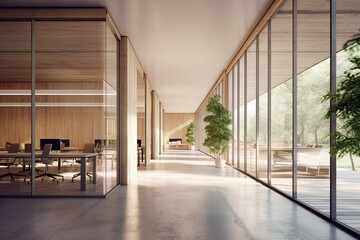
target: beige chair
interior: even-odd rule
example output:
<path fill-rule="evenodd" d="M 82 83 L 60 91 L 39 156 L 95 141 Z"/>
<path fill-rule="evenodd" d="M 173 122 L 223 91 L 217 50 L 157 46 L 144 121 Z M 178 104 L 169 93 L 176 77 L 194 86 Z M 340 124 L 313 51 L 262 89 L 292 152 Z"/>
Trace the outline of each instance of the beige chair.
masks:
<path fill-rule="evenodd" d="M 31 175 L 32 168 L 31 167 L 31 158 L 24 158 L 22 162 L 23 164 L 24 165 L 25 165 L 23 170 L 18 173 L 21 173 L 27 172 Z M 25 143 L 24 153 L 31 153 L 32 151 L 32 144 L 30 143 Z M 41 172 L 45 172 L 43 170 L 36 168 L 35 167 L 35 171 L 38 173 Z M 40 162 L 40 161 L 36 159 L 35 162 L 35 164 Z M 28 166 L 25 170 L 26 164 Z"/>
<path fill-rule="evenodd" d="M 94 153 L 95 145 L 96 144 L 90 143 L 86 143 L 85 145 L 84 143 L 83 153 Z M 80 171 L 79 173 L 74 174 L 72 178 L 72 182 L 74 182 L 74 178 L 75 178 L 81 175 Z M 87 175 L 90 179 L 91 182 L 92 176 L 93 174 L 91 172 L 87 172 Z M 81 164 L 81 160 L 76 160 L 76 163 Z"/>
<path fill-rule="evenodd" d="M 41 161 L 44 165 L 45 163 L 45 169 L 44 173 L 40 174 L 34 178 L 38 178 L 42 177 L 42 181 L 44 181 L 44 179 L 46 176 L 52 178 L 54 182 L 55 180 L 58 182 L 59 182 L 56 177 L 61 177 L 63 182 L 64 180 L 64 176 L 62 175 L 50 173 L 47 171 L 49 171 L 48 166 L 53 164 L 53 159 L 51 158 L 49 158 L 50 152 L 51 152 L 52 144 L 45 144 L 45 145 L 42 152 L 41 159 Z"/>
<path fill-rule="evenodd" d="M 0 176 L 0 181 L 3 177 L 4 178 L 9 176 L 11 179 L 11 181 L 15 181 L 15 177 L 24 177 L 24 182 L 26 179 L 26 175 L 17 173 L 12 173 L 11 171 L 11 167 L 16 165 L 19 163 L 17 158 L 11 158 L 7 159 L 4 159 L 0 161 L 0 166 L 6 166 L 9 172 Z M 20 148 L 20 145 L 17 143 L 12 143 L 8 148 L 8 153 L 15 153 L 19 152 Z"/>

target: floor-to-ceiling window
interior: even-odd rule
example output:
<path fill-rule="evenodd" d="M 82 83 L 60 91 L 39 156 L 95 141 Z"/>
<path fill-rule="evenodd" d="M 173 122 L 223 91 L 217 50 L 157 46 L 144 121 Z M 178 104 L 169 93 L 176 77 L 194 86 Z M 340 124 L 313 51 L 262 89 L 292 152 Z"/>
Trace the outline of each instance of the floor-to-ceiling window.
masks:
<path fill-rule="evenodd" d="M 272 157 L 271 182 L 273 186 L 290 195 L 292 194 L 292 118 L 292 1 L 286 1 L 271 21 L 271 82 L 272 89 L 271 90 L 271 143 Z"/>
<path fill-rule="evenodd" d="M 232 74 L 233 72 L 233 96 L 232 100 L 233 104 L 232 112 L 233 124 L 233 160 L 232 165 L 236 167 L 238 167 L 239 163 L 238 162 L 238 153 L 239 155 L 238 148 L 239 145 L 238 140 L 239 135 L 238 128 L 238 123 L 239 125 L 238 118 L 238 76 L 239 78 L 238 72 L 238 68 L 237 64 L 236 64 L 233 69 Z"/>
<path fill-rule="evenodd" d="M 227 101 L 228 108 L 231 113 L 233 123 L 232 123 L 230 128 L 231 128 L 234 133 L 234 107 L 233 97 L 234 95 L 234 74 L 233 70 L 229 72 L 227 79 L 227 84 L 228 88 L 227 95 L 228 96 Z M 227 162 L 228 164 L 233 165 L 234 163 L 234 150 L 233 146 L 234 144 L 234 140 L 231 140 L 229 144 L 229 148 Z"/>
<path fill-rule="evenodd" d="M 245 147 L 245 74 L 244 61 L 244 57 L 243 57 L 239 60 L 238 64 L 239 78 L 239 90 L 238 97 L 239 105 L 238 109 L 239 113 L 239 121 L 238 119 L 239 125 L 239 167 L 241 170 L 245 170 L 245 158 L 246 152 L 244 151 Z"/>
<path fill-rule="evenodd" d="M 229 77 L 239 75 L 238 79 L 234 78 L 233 86 L 225 93 L 232 102 L 233 115 L 238 109 L 238 114 L 234 115 L 234 134 L 238 134 L 236 141 L 237 153 L 233 145 L 233 156 L 238 156 L 239 166 L 234 162 L 234 166 L 274 188 L 280 192 L 309 207 L 323 216 L 360 233 L 360 213 L 358 205 L 360 189 L 358 186 L 360 159 L 354 150 L 335 158 L 330 156 L 330 148 L 335 143 L 330 143 L 330 137 L 334 132 L 331 122 L 325 115 L 331 103 L 323 98 L 331 90 L 331 86 L 338 86 L 343 81 L 359 74 L 359 69 L 354 68 L 354 56 L 360 56 L 360 48 L 354 41 L 345 48 L 344 43 L 360 36 L 359 24 L 360 20 L 360 1 L 354 0 L 286 0 L 258 33 L 252 35 L 241 50 L 242 55 L 238 56 L 238 62 L 228 67 Z M 338 118 L 336 122 L 336 130 L 344 134 L 347 128 L 345 120 Z M 332 47 L 331 42 L 336 43 Z"/>
<path fill-rule="evenodd" d="M 337 157 L 336 162 L 336 196 L 336 218 L 340 221 L 355 229 L 360 232 L 360 211 L 359 207 L 360 197 L 360 189 L 359 185 L 360 173 L 358 172 L 360 167 L 360 157 L 355 154 L 346 154 L 342 157 Z M 359 73 L 359 69 L 349 70 L 355 66 L 355 64 L 349 61 L 355 56 L 360 57 L 360 46 L 353 42 L 345 51 L 344 48 L 344 44 L 349 40 L 359 36 L 360 30 L 360 1 L 356 0 L 336 0 L 336 6 L 337 13 L 336 16 L 336 59 L 337 63 L 336 70 L 336 80 L 338 84 L 342 81 L 347 78 L 347 74 Z M 337 125 L 337 131 L 344 133 L 343 125 L 346 123 L 342 120 L 338 118 Z M 348 49 L 352 47 L 354 48 L 352 50 Z"/>
<path fill-rule="evenodd" d="M 329 105 L 328 101 L 323 102 L 322 97 L 330 90 L 330 20 L 329 16 L 330 8 L 330 3 L 326 1 L 298 1 L 297 6 L 297 91 L 297 162 L 297 198 L 326 214 L 329 214 L 330 200 L 330 186 L 329 177 L 330 167 L 329 144 L 329 121 L 323 118 Z M 316 191 L 312 190 L 316 187 Z"/>
<path fill-rule="evenodd" d="M 247 90 L 246 101 L 247 108 L 246 115 L 247 124 L 246 131 L 246 164 L 247 164 L 246 171 L 250 174 L 254 176 L 256 175 L 256 42 L 253 42 L 249 48 L 247 52 L 246 65 L 247 69 L 246 84 L 247 85 L 246 92 Z"/>
<path fill-rule="evenodd" d="M 259 178 L 266 181 L 268 168 L 267 164 L 268 160 L 268 30 L 267 25 L 260 34 L 258 39 L 259 43 L 258 58 L 259 64 L 258 68 L 259 74 L 259 84 L 258 88 L 259 100 L 258 106 L 259 106 L 258 112 L 259 116 L 258 131 L 258 170 L 257 168 Z"/>

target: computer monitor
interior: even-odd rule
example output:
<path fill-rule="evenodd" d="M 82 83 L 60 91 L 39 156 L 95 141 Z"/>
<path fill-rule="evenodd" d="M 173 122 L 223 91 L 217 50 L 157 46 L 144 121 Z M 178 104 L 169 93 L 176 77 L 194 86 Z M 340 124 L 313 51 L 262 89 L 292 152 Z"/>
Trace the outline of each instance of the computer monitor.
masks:
<path fill-rule="evenodd" d="M 137 147 L 141 147 L 142 146 L 141 139 L 137 139 Z"/>
<path fill-rule="evenodd" d="M 64 145 L 66 147 L 70 147 L 70 139 L 61 139 L 61 141 Z"/>
<path fill-rule="evenodd" d="M 52 144 L 52 150 L 61 150 L 61 143 L 60 139 L 40 139 L 40 147 L 42 151 L 46 143 L 47 144 Z"/>

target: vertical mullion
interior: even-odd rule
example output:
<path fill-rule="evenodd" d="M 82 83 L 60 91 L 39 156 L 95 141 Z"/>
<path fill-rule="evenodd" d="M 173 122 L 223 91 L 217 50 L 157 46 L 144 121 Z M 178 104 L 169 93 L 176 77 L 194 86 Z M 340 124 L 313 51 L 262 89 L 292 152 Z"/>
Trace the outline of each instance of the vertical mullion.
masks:
<path fill-rule="evenodd" d="M 271 133 L 271 106 L 272 108 L 271 101 L 271 73 L 271 20 L 269 20 L 268 25 L 268 73 L 267 71 L 268 79 L 268 102 L 267 123 L 267 133 L 268 139 L 267 144 L 268 142 L 267 149 L 267 180 L 269 185 L 271 185 L 271 164 L 272 160 Z"/>
<path fill-rule="evenodd" d="M 297 199 L 297 158 L 298 154 L 297 149 L 297 0 L 293 0 L 293 4 L 292 33 L 292 120 L 293 124 L 292 129 L 292 160 L 293 158 L 292 165 L 292 192 L 293 198 Z"/>
<path fill-rule="evenodd" d="M 36 70 L 35 65 L 35 21 L 33 18 L 31 21 L 31 147 L 32 145 L 31 154 L 31 196 L 35 196 L 36 195 L 35 186 L 35 108 L 35 92 L 36 88 L 35 83 L 36 78 L 35 71 Z"/>
<path fill-rule="evenodd" d="M 232 104 L 232 130 L 233 134 L 232 143 L 232 165 L 233 167 L 235 163 L 234 160 L 234 149 L 235 137 L 234 130 L 235 132 L 234 111 L 234 95 L 235 91 L 234 86 L 234 69 L 236 68 L 233 68 L 232 71 L 232 100 L 231 98 Z"/>
<path fill-rule="evenodd" d="M 121 138 L 122 134 L 121 127 L 121 109 L 120 82 L 121 75 L 120 58 L 121 54 L 120 51 L 121 47 L 120 49 L 121 37 L 117 42 L 117 90 L 116 88 L 117 95 L 117 126 L 117 184 L 121 185 L 121 173 L 122 167 L 121 160 L 121 156 L 120 152 L 122 144 Z M 145 112 L 146 110 L 145 116 L 149 116 L 147 114 L 148 109 L 147 105 L 151 103 L 148 102 L 147 92 L 148 87 L 146 82 L 145 103 Z M 145 165 L 147 165 L 147 157 L 149 153 L 146 147 L 145 152 L 146 159 L 145 161 Z M 145 122 L 147 128 L 149 127 Z M 145 129 L 146 133 L 147 135 L 147 129 L 146 131 Z M 145 145 L 148 146 L 148 144 Z"/>
<path fill-rule="evenodd" d="M 336 0 L 331 0 L 330 3 L 330 93 L 335 95 L 336 91 Z M 336 185 L 337 181 L 336 177 L 336 155 L 332 155 L 334 156 L 330 156 L 330 218 L 335 221 L 337 216 L 336 209 L 336 201 L 337 201 Z M 330 148 L 334 145 L 336 141 L 333 136 L 336 131 L 336 116 L 333 112 L 330 119 Z M 330 100 L 330 108 L 335 104 L 334 100 Z"/>
<path fill-rule="evenodd" d="M 256 178 L 259 178 L 258 164 L 259 150 L 259 35 L 257 35 L 256 38 L 256 127 L 255 150 L 255 168 L 256 174 L 255 172 Z"/>
<path fill-rule="evenodd" d="M 247 51 L 246 49 L 244 56 L 244 171 L 247 172 Z"/>
<path fill-rule="evenodd" d="M 237 150 L 238 148 L 237 155 L 237 168 L 240 168 L 240 131 L 240 59 L 237 64 Z"/>

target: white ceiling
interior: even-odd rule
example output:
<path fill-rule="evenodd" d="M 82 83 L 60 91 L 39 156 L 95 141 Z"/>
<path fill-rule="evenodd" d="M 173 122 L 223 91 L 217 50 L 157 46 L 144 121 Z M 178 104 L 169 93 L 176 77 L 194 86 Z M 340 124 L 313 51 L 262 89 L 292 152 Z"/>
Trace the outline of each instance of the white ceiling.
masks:
<path fill-rule="evenodd" d="M 166 112 L 181 112 L 185 113 L 195 112 L 198 107 L 229 62 L 273 1 L 269 0 L 146 0 L 34 0 L 0 0 L 0 7 L 105 7 L 110 13 L 122 35 L 128 36 L 150 81 L 151 87 L 155 90 L 164 106 Z"/>

